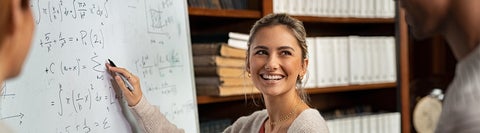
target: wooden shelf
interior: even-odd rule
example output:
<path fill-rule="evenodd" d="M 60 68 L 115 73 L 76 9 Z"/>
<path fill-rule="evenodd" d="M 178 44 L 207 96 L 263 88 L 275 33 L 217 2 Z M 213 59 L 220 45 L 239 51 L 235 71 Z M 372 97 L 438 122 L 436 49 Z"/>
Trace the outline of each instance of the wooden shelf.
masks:
<path fill-rule="evenodd" d="M 318 88 L 306 89 L 307 94 L 318 94 L 327 93 L 342 92 L 353 91 L 364 90 L 381 89 L 385 89 L 389 88 L 391 89 L 395 89 L 397 85 L 396 83 L 383 83 L 379 84 L 375 84 L 361 85 L 339 86 L 333 87 Z M 261 94 L 252 94 L 254 95 L 246 94 L 248 95 L 227 96 L 223 97 L 215 96 L 197 96 L 197 104 L 206 104 L 224 102 L 242 100 L 246 98 L 250 98 L 252 96 L 256 98 L 261 96 L 259 95 Z"/>
<path fill-rule="evenodd" d="M 193 16 L 212 17 L 216 17 L 235 18 L 245 18 L 258 19 L 262 17 L 260 11 L 250 10 L 233 10 L 217 9 L 197 8 L 193 7 L 189 7 L 188 10 L 189 16 Z"/>
<path fill-rule="evenodd" d="M 365 90 L 380 89 L 384 89 L 389 88 L 393 89 L 397 87 L 397 84 L 395 83 L 381 83 L 379 84 L 375 84 L 359 85 L 341 86 L 332 87 L 320 88 L 306 89 L 306 92 L 309 94 L 315 94 L 328 93 L 339 92 L 354 91 Z"/>
<path fill-rule="evenodd" d="M 252 96 L 256 98 L 261 96 L 259 95 L 261 94 L 246 94 L 248 95 L 244 95 L 228 96 L 223 96 L 225 97 L 217 96 L 197 96 L 197 104 L 203 104 L 218 103 L 232 101 L 243 100 L 241 99 L 250 98 Z"/>
<path fill-rule="evenodd" d="M 199 8 L 193 7 L 189 7 L 188 10 L 190 16 L 214 17 L 236 18 L 245 18 L 258 19 L 262 17 L 260 11 L 252 10 L 233 10 L 217 9 Z M 395 23 L 395 22 L 394 18 L 349 18 L 331 17 L 327 17 L 305 16 L 293 16 L 296 18 L 304 22 L 321 23 L 347 23 L 345 24 L 352 23 Z"/>
<path fill-rule="evenodd" d="M 304 22 L 321 23 L 347 23 L 345 24 L 354 23 L 393 23 L 391 24 L 395 23 L 395 19 L 393 18 L 348 18 L 330 17 L 324 17 L 306 16 L 293 16 L 296 18 Z"/>

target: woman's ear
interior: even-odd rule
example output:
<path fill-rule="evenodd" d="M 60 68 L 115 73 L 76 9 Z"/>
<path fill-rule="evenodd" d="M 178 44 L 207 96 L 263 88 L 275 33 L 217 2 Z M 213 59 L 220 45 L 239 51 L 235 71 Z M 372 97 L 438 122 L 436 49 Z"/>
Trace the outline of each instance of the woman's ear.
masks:
<path fill-rule="evenodd" d="M 248 56 L 245 60 L 245 71 L 250 74 L 250 69 Z"/>
<path fill-rule="evenodd" d="M 309 62 L 309 59 L 307 58 L 305 58 L 302 63 L 302 69 L 300 73 L 302 77 L 306 75 L 307 70 Z"/>

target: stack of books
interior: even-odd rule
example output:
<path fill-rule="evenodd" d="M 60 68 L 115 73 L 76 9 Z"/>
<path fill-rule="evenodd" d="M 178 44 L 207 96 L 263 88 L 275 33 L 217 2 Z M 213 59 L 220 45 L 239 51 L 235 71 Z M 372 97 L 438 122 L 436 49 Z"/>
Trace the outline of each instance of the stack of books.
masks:
<path fill-rule="evenodd" d="M 196 87 L 197 91 L 197 95 L 220 96 L 242 95 L 252 93 L 258 93 L 258 90 L 254 87 L 252 82 L 245 70 L 246 52 L 248 36 L 249 35 L 238 33 L 229 32 L 231 33 L 204 35 L 192 35 L 192 48 Z M 235 40 L 241 43 L 234 44 L 229 43 L 229 40 Z"/>

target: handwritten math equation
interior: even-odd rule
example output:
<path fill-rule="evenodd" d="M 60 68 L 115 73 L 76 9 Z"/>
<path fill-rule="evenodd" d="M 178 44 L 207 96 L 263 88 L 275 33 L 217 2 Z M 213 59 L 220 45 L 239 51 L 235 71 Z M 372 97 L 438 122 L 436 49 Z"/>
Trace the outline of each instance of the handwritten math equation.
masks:
<path fill-rule="evenodd" d="M 74 132 L 89 133 L 100 132 L 103 130 L 110 129 L 111 127 L 111 123 L 107 116 L 106 118 L 105 116 L 102 120 L 96 120 L 98 121 L 93 120 L 93 121 L 87 118 L 84 118 L 83 121 L 77 122 L 73 124 L 65 126 L 61 128 L 57 128 L 56 131 L 56 133 L 70 133 Z"/>
<path fill-rule="evenodd" d="M 136 71 L 139 72 L 140 76 L 145 78 L 151 76 L 156 76 L 165 77 L 169 74 L 173 74 L 173 69 L 177 68 L 181 68 L 183 67 L 185 62 L 181 60 L 183 55 L 180 54 L 177 50 L 173 49 L 168 52 L 164 53 L 160 53 L 148 54 L 140 55 L 140 58 L 135 59 L 135 63 Z"/>
<path fill-rule="evenodd" d="M 92 29 L 94 28 L 87 30 L 81 30 L 77 32 L 70 33 L 68 32 L 63 32 L 61 31 L 56 33 L 52 32 L 48 32 L 41 34 L 40 33 L 39 43 L 40 47 L 46 49 L 47 52 L 52 52 L 52 50 L 66 48 L 64 49 L 73 48 L 88 47 L 95 48 L 99 48 L 103 49 L 105 46 L 105 39 L 102 29 Z"/>
<path fill-rule="evenodd" d="M 57 106 L 58 110 L 57 115 L 62 117 L 66 113 L 72 114 L 73 113 L 80 113 L 83 111 L 92 111 L 92 104 L 97 105 L 95 106 L 103 107 L 104 105 L 108 105 L 115 104 L 119 97 L 118 95 L 112 93 L 108 94 L 99 93 L 91 83 L 89 89 L 82 89 L 76 90 L 64 89 L 60 83 L 58 86 L 58 99 L 51 101 L 50 104 L 52 106 Z M 105 107 L 107 112 L 110 111 L 109 105 Z M 107 89 L 113 90 L 112 86 Z M 70 112 L 66 112 L 66 110 L 70 110 Z M 102 87 L 101 89 L 106 89 Z"/>
<path fill-rule="evenodd" d="M 30 6 L 35 14 L 36 23 L 39 24 L 43 21 L 51 23 L 60 23 L 67 19 L 77 20 L 96 19 L 105 19 L 109 18 L 109 10 L 108 8 L 110 3 L 109 0 L 74 0 L 70 1 L 66 0 L 31 0 Z"/>
<path fill-rule="evenodd" d="M 64 75 L 72 75 L 72 74 L 79 77 L 83 73 L 95 73 L 96 75 L 96 79 L 100 80 L 104 80 L 105 78 L 104 74 L 105 76 L 106 69 L 104 65 L 104 62 L 96 52 L 93 52 L 89 58 L 84 58 L 74 57 L 67 60 L 67 59 L 60 60 L 56 61 L 52 61 L 50 62 L 45 64 L 45 68 L 41 71 L 48 75 L 45 76 L 53 76 L 64 77 Z"/>

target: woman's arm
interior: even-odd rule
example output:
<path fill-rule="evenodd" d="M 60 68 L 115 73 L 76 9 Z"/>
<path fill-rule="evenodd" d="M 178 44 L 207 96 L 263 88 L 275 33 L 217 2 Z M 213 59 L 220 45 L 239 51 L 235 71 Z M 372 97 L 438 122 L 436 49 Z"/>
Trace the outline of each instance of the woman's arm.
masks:
<path fill-rule="evenodd" d="M 138 104 L 130 108 L 132 111 L 141 129 L 142 129 L 147 133 L 157 133 L 161 132 L 176 133 L 182 133 L 185 131 L 182 129 L 178 128 L 173 124 L 167 120 L 165 116 L 160 112 L 158 108 L 150 104 L 145 98 L 141 98 L 141 99 Z"/>
<path fill-rule="evenodd" d="M 127 102 L 141 128 L 147 133 L 169 132 L 174 133 L 183 133 L 184 130 L 178 128 L 173 124 L 167 120 L 165 116 L 160 112 L 158 108 L 150 104 L 143 96 L 142 91 L 140 85 L 140 81 L 138 77 L 132 74 L 127 70 L 123 68 L 116 67 L 112 67 L 110 64 L 106 63 L 106 66 L 110 73 L 114 78 L 116 83 L 113 84 L 115 90 L 120 90 Z M 123 80 L 116 74 L 121 74 L 127 78 L 128 82 L 130 82 L 134 89 L 131 91 L 126 87 Z M 117 93 L 120 91 L 116 91 Z"/>

